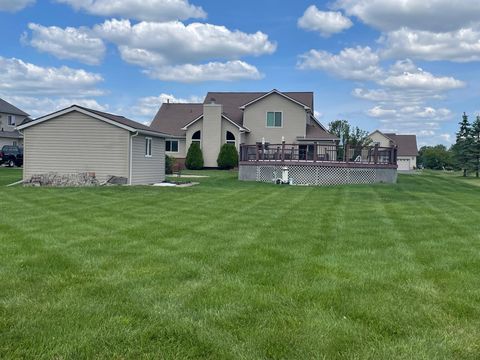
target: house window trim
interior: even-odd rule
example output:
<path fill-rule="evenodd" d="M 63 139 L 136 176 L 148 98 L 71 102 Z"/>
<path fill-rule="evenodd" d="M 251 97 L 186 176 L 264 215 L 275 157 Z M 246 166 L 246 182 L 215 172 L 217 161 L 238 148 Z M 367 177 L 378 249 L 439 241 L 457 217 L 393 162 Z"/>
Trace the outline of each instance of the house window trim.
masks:
<path fill-rule="evenodd" d="M 199 147 L 202 148 L 202 131 L 200 130 L 198 130 L 194 132 L 190 138 L 190 147 L 191 145 L 191 144 L 195 143 L 199 143 Z M 200 139 L 193 139 L 193 135 L 197 133 L 198 132 L 200 132 Z"/>
<path fill-rule="evenodd" d="M 282 129 L 283 127 L 284 119 L 283 115 L 283 111 L 273 111 L 269 110 L 271 111 L 266 111 L 265 118 L 265 127 L 271 129 Z M 268 113 L 281 113 L 281 126 L 268 126 Z M 274 116 L 275 118 L 275 115 Z"/>
<path fill-rule="evenodd" d="M 237 138 L 234 133 L 228 130 L 226 131 L 225 132 L 225 144 L 233 144 L 236 148 L 237 144 Z M 230 133 L 231 133 L 235 139 L 236 140 L 230 140 L 227 138 L 227 134 Z"/>
<path fill-rule="evenodd" d="M 145 137 L 145 158 L 150 158 L 153 156 L 152 153 L 152 143 L 153 141 L 151 137 Z"/>
<path fill-rule="evenodd" d="M 10 126 L 16 126 L 16 119 L 15 115 L 8 115 L 7 118 L 7 125 Z"/>
<path fill-rule="evenodd" d="M 166 140 L 165 145 L 166 146 L 168 141 L 169 142 L 171 143 L 176 142 L 177 144 L 177 151 L 168 150 L 167 151 L 165 147 L 165 150 L 166 152 L 171 153 L 179 153 L 179 140 L 177 139 L 172 139 L 170 140 Z M 172 148 L 170 144 L 170 149 Z"/>

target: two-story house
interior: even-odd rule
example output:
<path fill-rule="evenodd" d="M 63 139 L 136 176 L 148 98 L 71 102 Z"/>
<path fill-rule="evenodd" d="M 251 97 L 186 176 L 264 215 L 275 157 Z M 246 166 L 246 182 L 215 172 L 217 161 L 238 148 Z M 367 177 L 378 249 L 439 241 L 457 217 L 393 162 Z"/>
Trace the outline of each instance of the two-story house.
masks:
<path fill-rule="evenodd" d="M 0 99 L 0 148 L 6 145 L 14 145 L 23 146 L 23 136 L 15 129 L 17 125 L 19 125 L 30 115 L 19 109 L 13 105 L 2 99 Z"/>
<path fill-rule="evenodd" d="M 203 103 L 166 103 L 162 104 L 150 126 L 156 131 L 170 134 L 174 137 L 166 140 L 166 154 L 176 158 L 181 162 L 185 159 L 188 149 L 193 142 L 198 142 L 203 153 L 205 167 L 217 167 L 217 159 L 221 146 L 226 143 L 234 144 L 238 149 L 240 144 L 253 145 L 257 143 L 281 144 L 283 140 L 288 144 L 300 144 L 301 150 L 306 153 L 313 150 L 313 143 L 332 144 L 338 142 L 338 138 L 328 132 L 325 127 L 314 117 L 314 99 L 313 92 L 281 92 L 275 89 L 269 92 L 208 92 Z"/>

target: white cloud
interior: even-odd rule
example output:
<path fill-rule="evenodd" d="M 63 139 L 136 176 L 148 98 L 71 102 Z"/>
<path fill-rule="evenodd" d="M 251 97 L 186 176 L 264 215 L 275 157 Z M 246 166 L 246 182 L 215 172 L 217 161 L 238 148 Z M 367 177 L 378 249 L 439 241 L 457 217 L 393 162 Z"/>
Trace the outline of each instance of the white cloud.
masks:
<path fill-rule="evenodd" d="M 36 0 L 0 0 L 0 11 L 16 12 L 21 10 L 30 5 L 34 4 Z"/>
<path fill-rule="evenodd" d="M 36 97 L 38 94 L 47 95 L 65 95 L 72 96 L 73 93 L 77 97 L 94 96 L 102 94 L 102 91 L 95 88 L 103 79 L 101 75 L 89 72 L 82 69 L 74 69 L 66 66 L 58 67 L 42 67 L 14 58 L 5 58 L 0 56 L 0 90 L 2 92 L 7 92 L 11 94 L 34 94 Z"/>
<path fill-rule="evenodd" d="M 453 143 L 454 140 L 452 134 L 446 133 L 442 133 L 444 134 L 440 134 L 439 137 L 445 141 L 443 142 L 451 143 L 449 144 Z"/>
<path fill-rule="evenodd" d="M 175 20 L 185 20 L 191 18 L 206 18 L 207 15 L 202 8 L 191 4 L 186 0 L 56 0 L 57 2 L 71 5 L 75 10 L 83 10 L 91 14 L 103 16 L 119 16 L 125 18 L 132 18 L 138 20 L 156 21 L 161 22 Z"/>
<path fill-rule="evenodd" d="M 108 106 L 99 104 L 95 99 L 85 98 L 53 97 L 18 96 L 1 95 L 3 98 L 30 114 L 30 117 L 35 118 L 57 111 L 70 106 L 74 104 L 97 110 L 104 111 L 108 111 Z"/>
<path fill-rule="evenodd" d="M 31 39 L 26 34 L 22 40 L 40 51 L 49 53 L 60 59 L 70 59 L 77 60 L 83 63 L 91 65 L 99 65 L 105 54 L 106 49 L 102 40 L 94 35 L 88 28 L 76 28 L 68 27 L 64 29 L 54 26 L 46 27 L 31 22 L 28 26 L 31 31 Z"/>
<path fill-rule="evenodd" d="M 397 111 L 393 109 L 385 109 L 380 106 L 375 106 L 375 107 L 368 110 L 368 115 L 378 118 L 389 117 L 393 117 L 396 115 Z"/>
<path fill-rule="evenodd" d="M 193 82 L 212 81 L 230 81 L 248 79 L 258 80 L 262 78 L 263 76 L 256 67 L 242 61 L 237 60 L 235 61 L 229 61 L 225 63 L 217 62 L 211 62 L 199 65 L 188 64 L 172 66 L 166 66 L 148 70 L 144 70 L 150 77 L 165 81 L 175 81 L 189 83 Z"/>
<path fill-rule="evenodd" d="M 476 0 L 466 0 L 460 1 L 442 0 L 337 0 L 333 8 L 342 9 L 350 16 L 355 16 L 365 23 L 383 31 L 390 31 L 399 29 L 403 27 L 420 30 L 426 30 L 436 32 L 444 32 L 456 30 L 463 27 L 469 27 L 472 23 L 476 23 L 480 17 L 480 2 Z"/>
<path fill-rule="evenodd" d="M 375 106 L 367 111 L 368 115 L 372 117 L 384 119 L 389 119 L 406 120 L 411 121 L 417 119 L 421 119 L 434 120 L 436 124 L 437 122 L 447 120 L 451 118 L 452 114 L 450 110 L 445 108 L 439 108 L 415 106 L 406 106 L 398 108 L 384 108 L 381 106 Z"/>
<path fill-rule="evenodd" d="M 142 22 L 132 25 L 129 20 L 119 20 L 113 19 L 95 27 L 95 32 L 100 36 L 118 45 L 118 49 L 123 60 L 129 63 L 143 67 L 146 74 L 153 78 L 168 81 L 193 82 L 213 80 L 220 81 L 230 81 L 244 79 L 259 79 L 263 77 L 256 67 L 238 59 L 244 56 L 257 56 L 273 53 L 276 49 L 276 44 L 269 41 L 268 36 L 261 32 L 249 34 L 237 30 L 232 31 L 222 26 L 198 23 L 186 25 L 180 22 L 155 23 L 151 22 Z M 216 59 L 225 59 L 230 61 L 221 62 Z M 206 61 L 207 63 L 197 63 Z"/>
<path fill-rule="evenodd" d="M 474 28 L 463 28 L 449 32 L 437 32 L 414 30 L 404 28 L 386 33 L 380 39 L 380 43 L 386 47 L 382 52 L 382 56 L 391 58 L 400 57 L 409 57 L 427 60 L 447 60 L 459 62 L 480 61 L 480 30 L 478 26 Z"/>
<path fill-rule="evenodd" d="M 354 48 L 345 48 L 338 54 L 334 54 L 321 50 L 311 50 L 299 57 L 298 68 L 304 70 L 322 70 L 330 74 L 344 79 L 353 80 L 373 80 L 378 79 L 382 76 L 383 72 L 379 64 L 380 59 L 378 55 L 372 51 L 370 47 L 362 47 L 358 46 Z"/>
<path fill-rule="evenodd" d="M 113 19 L 95 27 L 95 31 L 102 37 L 120 46 L 120 51 L 126 61 L 130 61 L 133 53 L 137 53 L 134 63 L 138 64 L 144 62 L 150 65 L 153 61 L 149 59 L 140 60 L 141 56 L 147 55 L 155 57 L 154 63 L 165 65 L 175 63 L 189 63 L 208 60 L 213 58 L 232 59 L 237 59 L 243 56 L 251 55 L 256 56 L 273 53 L 276 49 L 276 45 L 268 40 L 268 36 L 261 32 L 249 34 L 236 30 L 232 31 L 223 26 L 200 23 L 194 23 L 186 25 L 180 22 L 169 22 L 165 23 L 143 22 L 132 25 L 129 20 L 117 20 Z"/>
<path fill-rule="evenodd" d="M 315 5 L 311 5 L 306 10 L 302 17 L 298 19 L 298 26 L 303 29 L 311 31 L 318 31 L 323 37 L 328 37 L 333 34 L 341 32 L 353 26 L 353 24 L 349 18 L 343 16 L 341 12 L 327 11 L 320 11 Z"/>
<path fill-rule="evenodd" d="M 368 101 L 375 105 L 366 111 L 367 115 L 378 120 L 385 127 L 395 132 L 414 133 L 425 136 L 428 131 L 441 129 L 441 123 L 452 119 L 453 115 L 449 109 L 441 106 L 431 106 L 429 102 L 443 100 L 449 91 L 465 86 L 464 82 L 449 76 L 436 76 L 418 67 L 410 60 L 398 61 L 384 71 L 384 77 L 376 81 L 378 88 L 356 88 L 352 91 L 352 95 L 357 98 Z"/>
<path fill-rule="evenodd" d="M 434 90 L 441 92 L 447 90 L 458 89 L 465 86 L 464 82 L 449 76 L 435 76 L 428 72 L 422 70 L 422 69 L 418 69 L 414 72 L 405 72 L 402 74 L 391 75 L 380 81 L 378 83 L 389 88 L 405 89 L 409 89 L 413 90 L 417 89 Z"/>

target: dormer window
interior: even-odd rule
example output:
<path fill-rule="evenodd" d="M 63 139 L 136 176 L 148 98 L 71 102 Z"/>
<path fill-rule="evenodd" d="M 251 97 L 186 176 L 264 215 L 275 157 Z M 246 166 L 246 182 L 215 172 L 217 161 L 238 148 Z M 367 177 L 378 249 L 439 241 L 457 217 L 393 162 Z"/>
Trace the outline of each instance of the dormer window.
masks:
<path fill-rule="evenodd" d="M 266 121 L 266 127 L 271 128 L 281 128 L 283 125 L 283 116 L 282 112 L 267 112 Z"/>

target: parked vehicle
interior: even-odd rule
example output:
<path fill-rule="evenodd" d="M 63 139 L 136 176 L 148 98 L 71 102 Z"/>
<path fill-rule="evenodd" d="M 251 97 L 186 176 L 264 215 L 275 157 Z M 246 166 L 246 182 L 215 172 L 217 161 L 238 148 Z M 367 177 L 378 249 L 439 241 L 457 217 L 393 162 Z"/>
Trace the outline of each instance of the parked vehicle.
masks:
<path fill-rule="evenodd" d="M 8 164 L 6 165 L 10 167 L 17 166 L 22 166 L 23 164 L 23 148 L 18 146 L 4 145 L 0 151 L 0 165 L 3 164 Z"/>

